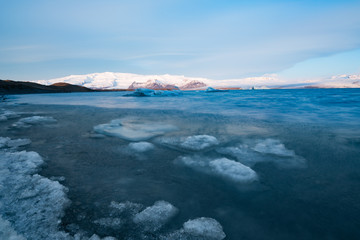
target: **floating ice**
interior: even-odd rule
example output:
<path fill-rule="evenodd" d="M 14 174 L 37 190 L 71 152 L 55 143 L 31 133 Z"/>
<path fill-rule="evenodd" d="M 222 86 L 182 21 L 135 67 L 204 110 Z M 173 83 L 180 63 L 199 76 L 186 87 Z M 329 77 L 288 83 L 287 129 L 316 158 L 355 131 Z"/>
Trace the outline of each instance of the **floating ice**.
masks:
<path fill-rule="evenodd" d="M 141 97 L 158 96 L 177 96 L 182 95 L 182 92 L 179 90 L 174 90 L 170 91 L 166 90 L 155 90 L 143 88 L 138 88 L 132 93 L 130 93 L 123 96 L 127 96 Z"/>
<path fill-rule="evenodd" d="M 264 140 L 258 140 L 254 142 L 249 141 L 247 144 L 242 144 L 236 147 L 229 147 L 221 148 L 217 149 L 217 152 L 236 158 L 240 162 L 247 165 L 251 166 L 258 162 L 272 162 L 280 167 L 291 168 L 297 168 L 306 166 L 306 161 L 303 157 L 296 155 L 294 151 L 286 148 L 279 140 L 273 139 L 266 139 Z"/>
<path fill-rule="evenodd" d="M 287 157 L 293 157 L 295 156 L 295 152 L 292 150 L 287 149 L 279 140 L 273 139 L 268 139 L 260 141 L 259 141 L 252 149 L 258 152 L 268 154 L 272 154 Z"/>
<path fill-rule="evenodd" d="M 91 240 L 118 240 L 116 238 L 109 236 L 102 238 L 101 239 L 98 235 L 94 234 L 88 239 Z"/>
<path fill-rule="evenodd" d="M 195 136 L 181 137 L 164 137 L 158 140 L 160 144 L 163 144 L 172 147 L 178 148 L 195 151 L 199 151 L 213 146 L 219 144 L 219 142 L 216 137 L 207 135 L 193 135 Z"/>
<path fill-rule="evenodd" d="M 183 228 L 168 235 L 167 237 L 160 238 L 164 240 L 166 239 L 179 240 L 220 240 L 225 239 L 226 235 L 223 231 L 221 224 L 214 219 L 210 218 L 201 217 L 196 219 L 190 220 L 183 224 Z"/>
<path fill-rule="evenodd" d="M 220 158 L 222 159 L 218 159 L 211 161 L 210 161 L 209 165 L 212 171 L 217 175 L 223 177 L 232 181 L 241 183 L 254 181 L 257 179 L 257 175 L 255 171 L 248 167 L 238 162 L 224 158 Z"/>
<path fill-rule="evenodd" d="M 32 126 L 32 125 L 43 124 L 50 124 L 58 122 L 52 117 L 37 116 L 33 116 L 31 117 L 21 118 L 21 119 L 12 125 L 12 127 L 17 128 L 28 128 Z"/>
<path fill-rule="evenodd" d="M 153 137 L 161 135 L 167 132 L 176 130 L 175 126 L 169 124 L 144 121 L 138 120 L 120 119 L 116 119 L 107 124 L 101 124 L 94 127 L 94 131 L 98 133 L 110 136 L 118 137 L 126 140 L 135 141 L 140 141 L 147 140 Z"/>
<path fill-rule="evenodd" d="M 14 230 L 28 239 L 69 239 L 69 235 L 64 232 L 58 231 L 58 225 L 63 214 L 63 210 L 69 203 L 65 193 L 68 190 L 58 182 L 52 181 L 37 174 L 36 173 L 43 162 L 42 158 L 35 152 L 25 152 L 27 151 L 18 152 L 0 151 L 0 215 L 12 224 Z"/>
<path fill-rule="evenodd" d="M 214 92 L 226 92 L 229 90 L 223 90 L 217 89 L 210 87 L 208 87 L 205 92 L 209 92 L 207 93 Z"/>
<path fill-rule="evenodd" d="M 115 209 L 117 214 L 122 214 L 130 216 L 132 216 L 138 213 L 144 208 L 142 204 L 130 202 L 130 201 L 123 202 L 119 203 L 114 201 L 112 201 L 110 205 L 110 207 L 114 209 L 114 211 Z"/>
<path fill-rule="evenodd" d="M 12 111 L 5 110 L 5 112 L 4 110 L 1 114 L 0 112 L 0 121 L 6 121 L 6 120 L 15 118 L 20 117 L 20 115 Z"/>
<path fill-rule="evenodd" d="M 6 137 L 0 137 L 0 148 L 8 147 L 9 148 L 16 148 L 18 147 L 27 145 L 31 143 L 31 140 L 29 139 L 19 139 L 11 140 L 10 138 Z"/>
<path fill-rule="evenodd" d="M 119 218 L 113 218 L 107 217 L 109 218 L 102 218 L 94 221 L 94 223 L 100 225 L 104 227 L 115 229 L 119 229 L 121 228 L 123 224 L 123 220 Z"/>
<path fill-rule="evenodd" d="M 130 149 L 136 152 L 144 152 L 154 149 L 154 145 L 152 143 L 146 142 L 137 142 L 133 143 L 130 143 L 129 146 Z"/>
<path fill-rule="evenodd" d="M 237 183 L 242 183 L 251 182 L 257 180 L 257 175 L 255 171 L 248 167 L 240 163 L 226 158 L 214 159 L 204 157 L 194 155 L 196 156 L 182 156 L 175 160 L 175 162 L 179 163 L 191 168 L 195 169 L 195 170 L 218 176 Z"/>
<path fill-rule="evenodd" d="M 133 219 L 134 223 L 142 225 L 144 229 L 144 231 L 148 231 L 153 232 L 159 229 L 164 225 L 173 217 L 177 214 L 178 211 L 176 207 L 175 207 L 171 204 L 165 201 L 157 201 L 151 206 L 146 208 L 142 211 L 135 215 Z"/>

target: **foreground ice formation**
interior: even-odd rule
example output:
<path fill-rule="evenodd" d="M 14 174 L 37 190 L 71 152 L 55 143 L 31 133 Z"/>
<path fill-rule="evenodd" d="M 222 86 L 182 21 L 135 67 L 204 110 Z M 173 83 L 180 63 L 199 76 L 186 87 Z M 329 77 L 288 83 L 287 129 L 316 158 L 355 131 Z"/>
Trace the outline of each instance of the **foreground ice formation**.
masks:
<path fill-rule="evenodd" d="M 247 165 L 251 166 L 259 162 L 271 162 L 275 164 L 280 167 L 289 168 L 299 168 L 306 166 L 306 161 L 303 157 L 296 155 L 294 151 L 287 149 L 283 143 L 276 139 L 267 139 L 263 140 L 250 141 L 245 144 L 241 144 L 235 147 L 229 147 L 221 148 L 217 149 L 217 152 L 236 158 L 240 162 Z"/>
<path fill-rule="evenodd" d="M 138 88 L 132 93 L 124 95 L 125 96 L 143 97 L 156 96 L 177 96 L 182 95 L 182 92 L 179 90 L 155 90 L 144 88 Z"/>
<path fill-rule="evenodd" d="M 164 225 L 172 218 L 176 215 L 178 211 L 176 207 L 175 207 L 171 204 L 165 201 L 158 201 L 153 205 L 151 206 L 146 208 L 142 211 L 135 215 L 133 219 L 134 223 L 143 225 L 144 230 L 153 232 L 159 229 Z"/>
<path fill-rule="evenodd" d="M 66 196 L 67 189 L 58 182 L 43 177 L 37 174 L 39 167 L 43 164 L 43 160 L 36 152 L 16 151 L 8 151 L 0 150 L 0 216 L 13 224 L 12 226 L 18 234 L 22 234 L 27 239 L 66 239 L 69 235 L 64 232 L 58 231 L 58 225 L 63 214 L 64 208 L 69 205 L 69 201 Z"/>
<path fill-rule="evenodd" d="M 184 165 L 198 171 L 204 172 L 208 174 L 214 175 L 236 183 L 244 183 L 256 181 L 258 177 L 257 176 L 256 172 L 249 167 L 244 165 L 241 163 L 225 158 L 212 159 L 210 158 L 194 155 L 196 156 L 183 156 L 176 159 L 175 162 L 179 164 Z"/>
<path fill-rule="evenodd" d="M 37 116 L 33 116 L 31 117 L 22 118 L 18 121 L 16 122 L 11 126 L 14 128 L 28 128 L 32 126 L 32 125 L 45 124 L 50 124 L 58 122 L 53 117 Z"/>
<path fill-rule="evenodd" d="M 199 151 L 219 144 L 219 142 L 216 137 L 208 135 L 193 135 L 195 136 L 181 137 L 164 137 L 159 140 L 159 143 L 165 145 L 172 147 L 185 149 L 186 150 Z"/>
<path fill-rule="evenodd" d="M 12 148 L 16 148 L 18 147 L 27 145 L 31 143 L 31 140 L 29 139 L 17 139 L 11 140 L 10 138 L 6 137 L 0 137 L 0 148 L 5 148 L 3 147 Z"/>
<path fill-rule="evenodd" d="M 164 134 L 164 133 L 176 130 L 175 126 L 169 124 L 146 121 L 126 119 L 116 119 L 106 124 L 101 124 L 94 127 L 94 131 L 98 133 L 110 136 L 118 137 L 126 140 L 133 141 L 142 141 Z"/>
<path fill-rule="evenodd" d="M 129 145 L 129 149 L 134 151 L 137 152 L 141 152 L 139 153 L 146 152 L 155 148 L 153 144 L 152 143 L 141 141 L 143 142 L 138 142 L 130 143 Z"/>

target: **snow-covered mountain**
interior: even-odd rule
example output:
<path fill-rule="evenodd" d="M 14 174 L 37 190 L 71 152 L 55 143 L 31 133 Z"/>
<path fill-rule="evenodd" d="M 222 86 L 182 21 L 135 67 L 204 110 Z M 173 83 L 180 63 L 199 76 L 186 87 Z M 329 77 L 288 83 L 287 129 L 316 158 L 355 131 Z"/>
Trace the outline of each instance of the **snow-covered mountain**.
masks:
<path fill-rule="evenodd" d="M 246 89 L 254 88 L 257 89 L 282 88 L 306 88 L 310 87 L 319 88 L 360 88 L 360 75 L 339 75 L 326 78 L 308 80 L 303 82 L 299 81 L 290 83 L 285 79 L 280 78 L 277 74 L 268 74 L 258 77 L 253 77 L 238 79 L 214 80 L 205 78 L 187 77 L 180 75 L 171 75 L 167 74 L 163 75 L 144 75 L 125 73 L 103 72 L 105 73 L 96 73 L 81 75 L 72 75 L 64 77 L 47 80 L 40 80 L 35 82 L 42 84 L 49 85 L 60 82 L 83 86 L 88 88 L 97 89 L 133 89 L 140 88 L 163 89 L 176 89 L 178 88 L 183 90 L 192 89 L 205 89 L 210 86 L 217 88 L 234 88 L 238 87 Z"/>
<path fill-rule="evenodd" d="M 208 79 L 204 78 L 188 77 L 183 76 L 179 75 L 143 75 L 127 73 L 121 73 L 106 72 L 102 73 L 95 73 L 83 75 L 72 75 L 64 77 L 47 80 L 40 80 L 35 82 L 46 85 L 50 85 L 54 83 L 61 82 L 69 83 L 83 86 L 88 88 L 97 89 L 123 89 L 144 87 L 149 88 L 152 86 L 159 89 L 163 88 L 167 89 L 171 89 L 175 86 L 181 89 L 191 89 L 205 87 L 209 85 L 213 80 Z"/>

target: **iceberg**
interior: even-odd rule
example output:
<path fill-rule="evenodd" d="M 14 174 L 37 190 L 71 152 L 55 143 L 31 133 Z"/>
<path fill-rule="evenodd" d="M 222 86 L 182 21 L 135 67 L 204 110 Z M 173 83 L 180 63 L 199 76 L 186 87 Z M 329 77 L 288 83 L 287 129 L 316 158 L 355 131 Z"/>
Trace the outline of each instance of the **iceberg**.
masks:
<path fill-rule="evenodd" d="M 152 143 L 141 141 L 143 142 L 138 142 L 130 143 L 128 147 L 129 147 L 129 149 L 136 152 L 140 152 L 140 153 L 149 151 L 155 148 L 155 147 Z"/>
<path fill-rule="evenodd" d="M 173 131 L 177 129 L 175 126 L 169 124 L 161 123 L 146 121 L 126 119 L 116 119 L 106 124 L 101 124 L 94 127 L 94 131 L 98 133 L 106 135 L 120 138 L 125 140 L 134 141 L 143 141 L 163 134 L 167 132 Z"/>
<path fill-rule="evenodd" d="M 228 92 L 228 90 L 224 90 L 212 88 L 213 87 L 209 87 L 204 91 L 208 93 L 219 92 Z"/>
<path fill-rule="evenodd" d="M 132 97 L 142 97 L 159 96 L 177 96 L 182 95 L 182 92 L 179 90 L 156 90 L 144 88 L 138 88 L 133 92 L 125 95 L 123 96 Z"/>
<path fill-rule="evenodd" d="M 171 204 L 165 201 L 157 201 L 152 206 L 145 208 L 145 209 L 134 216 L 133 221 L 134 223 L 139 224 L 143 226 L 144 231 L 154 232 L 161 228 L 164 225 L 172 218 L 177 214 L 178 210 L 178 209 Z"/>

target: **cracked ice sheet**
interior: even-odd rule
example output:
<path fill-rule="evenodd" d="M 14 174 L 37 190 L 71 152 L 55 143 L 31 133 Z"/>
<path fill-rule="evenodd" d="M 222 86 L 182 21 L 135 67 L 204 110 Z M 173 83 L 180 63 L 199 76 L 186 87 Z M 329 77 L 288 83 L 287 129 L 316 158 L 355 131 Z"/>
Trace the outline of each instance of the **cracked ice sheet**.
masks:
<path fill-rule="evenodd" d="M 205 157 L 198 155 L 192 156 L 182 156 L 176 159 L 175 163 L 179 164 L 184 165 L 198 171 L 208 173 L 206 174 L 212 175 L 223 178 L 226 180 L 236 183 L 249 183 L 257 180 L 258 178 L 256 172 L 249 167 L 244 165 L 241 163 L 225 158 L 220 158 L 214 159 Z"/>
<path fill-rule="evenodd" d="M 125 140 L 134 141 L 142 141 L 150 139 L 156 136 L 162 135 L 165 133 L 177 130 L 177 128 L 170 124 L 160 123 L 148 121 L 135 120 L 127 119 L 116 119 L 106 124 L 101 124 L 94 127 L 94 131 L 98 133 L 106 135 L 120 138 Z"/>

